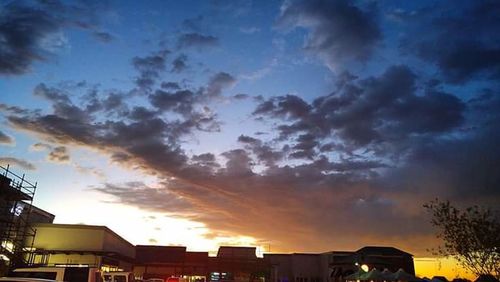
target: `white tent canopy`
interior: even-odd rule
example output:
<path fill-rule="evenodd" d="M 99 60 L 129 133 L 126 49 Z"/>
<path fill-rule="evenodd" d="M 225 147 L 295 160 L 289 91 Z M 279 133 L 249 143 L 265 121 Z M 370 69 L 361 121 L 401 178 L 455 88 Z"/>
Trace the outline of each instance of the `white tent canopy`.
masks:
<path fill-rule="evenodd" d="M 360 269 L 356 272 L 350 275 L 345 277 L 345 280 L 348 281 L 354 281 L 361 280 L 361 278 L 367 273 L 360 268 L 358 268 Z"/>
<path fill-rule="evenodd" d="M 415 276 L 406 272 L 402 269 L 399 269 L 397 272 L 393 273 L 386 269 L 382 272 L 374 268 L 368 272 L 364 272 L 363 270 L 359 269 L 357 272 L 350 275 L 345 278 L 346 281 L 389 281 L 412 282 L 422 282 L 422 279 Z"/>
<path fill-rule="evenodd" d="M 406 272 L 402 269 L 401 268 L 393 274 L 393 276 L 394 280 L 399 281 L 416 282 L 420 282 L 423 280 L 413 275 Z"/>

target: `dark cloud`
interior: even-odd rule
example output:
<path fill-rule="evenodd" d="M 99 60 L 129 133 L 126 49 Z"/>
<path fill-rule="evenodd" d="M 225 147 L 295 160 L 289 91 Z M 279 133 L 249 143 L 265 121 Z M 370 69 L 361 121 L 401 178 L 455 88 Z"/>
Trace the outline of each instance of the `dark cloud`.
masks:
<path fill-rule="evenodd" d="M 231 96 L 236 100 L 242 100 L 249 99 L 251 96 L 247 94 L 241 93 Z"/>
<path fill-rule="evenodd" d="M 67 94 L 63 90 L 56 88 L 51 87 L 47 87 L 44 83 L 40 83 L 34 88 L 33 95 L 41 97 L 53 102 L 58 103 L 68 103 L 71 101 L 70 100 Z"/>
<path fill-rule="evenodd" d="M 276 150 L 269 144 L 267 144 L 256 138 L 244 135 L 240 135 L 238 138 L 238 141 L 246 145 L 246 148 L 252 152 L 255 156 L 258 163 L 265 165 L 267 167 L 275 167 L 278 162 L 284 158 L 284 154 L 281 150 Z"/>
<path fill-rule="evenodd" d="M 149 120 L 154 119 L 158 113 L 157 111 L 151 110 L 145 107 L 139 106 L 135 106 L 128 114 L 129 118 L 136 121 Z"/>
<path fill-rule="evenodd" d="M 188 33 L 180 35 L 177 41 L 177 47 L 180 49 L 188 48 L 203 49 L 217 46 L 219 44 L 219 40 L 217 37 L 210 35 L 205 35 L 197 33 Z"/>
<path fill-rule="evenodd" d="M 48 60 L 50 56 L 57 49 L 62 47 L 66 44 L 63 32 L 64 28 L 71 27 L 76 27 L 91 31 L 97 28 L 98 18 L 96 11 L 100 11 L 99 7 L 94 7 L 89 3 L 84 2 L 65 5 L 57 1 L 44 2 L 36 3 L 32 6 L 23 5 L 23 1 L 15 1 L 9 3 L 3 4 L 0 10 L 0 74 L 9 75 L 19 75 L 30 71 L 33 63 Z"/>
<path fill-rule="evenodd" d="M 12 165 L 21 167 L 22 169 L 31 170 L 35 170 L 36 168 L 37 167 L 33 164 L 25 160 L 17 158 L 11 157 L 0 157 L 0 165 L 4 166 L 8 165 L 12 166 Z"/>
<path fill-rule="evenodd" d="M 39 110 L 32 110 L 21 108 L 17 106 L 12 106 L 1 103 L 0 104 L 0 112 L 2 112 L 6 114 L 27 114 L 32 113 L 39 112 Z"/>
<path fill-rule="evenodd" d="M 241 134 L 238 138 L 241 148 L 226 151 L 217 156 L 210 152 L 189 156 L 180 145 L 183 137 L 198 130 L 196 123 L 200 109 L 208 96 L 218 97 L 223 89 L 234 82 L 228 74 L 215 75 L 201 90 L 157 90 L 149 96 L 152 105 L 134 106 L 128 115 L 118 117 L 97 115 L 105 111 L 104 107 L 87 115 L 85 119 L 72 117 L 53 106 L 53 112 L 48 114 L 19 111 L 8 112 L 7 119 L 13 127 L 29 131 L 63 143 L 90 146 L 108 154 L 114 162 L 146 171 L 160 179 L 159 187 L 149 187 L 142 183 L 106 184 L 93 189 L 111 197 L 113 203 L 119 203 L 202 222 L 217 234 L 244 234 L 261 239 L 273 240 L 273 245 L 282 250 L 311 251 L 335 248 L 355 248 L 360 245 L 386 242 L 419 254 L 425 254 L 425 246 L 431 245 L 435 239 L 422 213 L 421 203 L 435 196 L 472 195 L 474 190 L 482 197 L 497 195 L 491 191 L 496 184 L 496 135 L 487 134 L 485 127 L 494 133 L 498 123 L 497 93 L 494 89 L 484 91 L 468 102 L 467 106 L 452 95 L 440 92 L 433 88 L 418 89 L 415 85 L 418 78 L 407 67 L 392 67 L 379 76 L 363 79 L 347 76 L 333 93 L 308 102 L 296 96 L 288 95 L 267 99 L 257 106 L 256 115 L 263 115 L 275 122 L 280 131 L 287 129 L 286 139 L 275 140 L 271 134 L 267 140 Z M 376 134 L 370 142 L 360 142 L 355 135 L 344 134 L 348 127 L 360 128 L 359 124 L 368 124 Z M 45 86 L 43 94 L 53 105 L 69 103 L 58 89 Z M 472 127 L 469 122 L 482 127 L 465 138 L 452 135 L 462 125 Z M 387 157 L 400 149 L 404 144 L 406 153 L 397 161 Z M 383 143 L 387 150 L 373 154 L 368 148 L 379 148 Z M 447 168 L 457 169 L 463 176 L 447 173 Z M 466 178 L 472 179 L 460 186 L 456 183 Z M 87 107 L 84 103 L 78 106 L 83 113 Z M 470 190 L 474 182 L 479 188 Z M 482 154 L 474 154 L 484 147 Z M 356 235 L 356 243 L 349 239 Z"/>
<path fill-rule="evenodd" d="M 363 10 L 353 4 L 352 1 L 342 0 L 328 1 L 316 0 L 314 1 L 299 1 L 285 2 L 281 10 L 281 14 L 277 21 L 277 26 L 283 29 L 287 29 L 297 27 L 303 27 L 309 29 L 310 33 L 305 43 L 306 50 L 316 54 L 325 61 L 330 68 L 334 69 L 347 59 L 353 59 L 363 61 L 367 60 L 373 52 L 374 48 L 381 38 L 381 33 L 379 29 L 375 14 L 374 7 L 370 7 L 366 10 Z"/>
<path fill-rule="evenodd" d="M 100 102 L 102 106 L 104 111 L 109 112 L 117 112 L 115 111 L 123 112 L 127 112 L 128 108 L 125 102 L 125 95 L 121 93 L 117 92 L 112 92 L 104 99 Z"/>
<path fill-rule="evenodd" d="M 168 50 L 160 50 L 162 51 L 155 52 L 147 56 L 143 57 L 137 57 L 133 58 L 132 63 L 135 69 L 139 72 L 140 76 L 136 79 L 136 83 L 139 88 L 144 89 L 150 90 L 151 88 L 156 82 L 162 72 L 165 71 L 166 65 L 166 56 L 171 52 Z"/>
<path fill-rule="evenodd" d="M 340 172 L 360 171 L 364 171 L 381 168 L 387 167 L 387 165 L 379 161 L 369 160 L 354 160 L 344 159 L 339 162 L 334 163 L 330 163 L 330 169 Z"/>
<path fill-rule="evenodd" d="M 42 10 L 10 4 L 3 7 L 1 11 L 0 30 L 0 37 L 2 38 L 0 52 L 0 73 L 5 74 L 21 74 L 29 71 L 32 63 L 36 61 L 44 60 L 47 52 L 41 44 L 42 40 L 50 35 L 59 31 L 60 25 L 57 18 Z"/>
<path fill-rule="evenodd" d="M 282 117 L 286 119 L 293 119 L 302 117 L 308 114 L 311 110 L 311 106 L 299 97 L 294 95 L 287 95 L 273 98 L 269 100 L 258 105 L 256 109 L 253 113 L 254 115 L 265 114 L 269 114 L 275 117 Z"/>
<path fill-rule="evenodd" d="M 182 114 L 186 116 L 191 114 L 194 110 L 193 106 L 197 98 L 197 94 L 189 90 L 179 90 L 174 92 L 170 92 L 158 90 L 150 97 L 151 104 L 161 110 L 166 111 L 173 111 Z"/>
<path fill-rule="evenodd" d="M 224 173 L 225 173 L 231 176 L 238 177 L 248 177 L 253 175 L 252 167 L 253 165 L 252 160 L 246 151 L 241 149 L 234 149 L 236 150 L 231 150 L 223 153 L 222 155 L 228 160 L 225 164 Z"/>
<path fill-rule="evenodd" d="M 202 162 L 215 162 L 215 156 L 213 154 L 209 153 L 204 153 L 206 154 L 194 155 L 192 158 L 193 161 Z"/>
<path fill-rule="evenodd" d="M 161 84 L 161 88 L 169 90 L 169 89 L 172 90 L 177 90 L 181 88 L 177 82 L 164 82 L 162 83 Z"/>
<path fill-rule="evenodd" d="M 496 172 L 500 166 L 500 151 L 497 145 L 500 140 L 499 128 L 500 120 L 500 97 L 498 89 L 486 89 L 477 94 L 474 98 L 469 101 L 468 119 L 466 125 L 467 130 L 459 136 L 429 140 L 414 145 L 408 157 L 408 161 L 404 167 L 392 171 L 389 180 L 394 186 L 401 185 L 403 181 L 409 181 L 421 179 L 421 187 L 428 187 L 438 193 L 455 201 L 476 201 L 488 204 L 498 200 L 499 192 L 497 188 L 500 183 L 500 178 Z"/>
<path fill-rule="evenodd" d="M 255 138 L 248 136 L 244 135 L 240 135 L 238 138 L 238 141 L 242 143 L 245 143 L 251 145 L 260 145 L 262 142 L 259 140 Z"/>
<path fill-rule="evenodd" d="M 129 108 L 125 100 L 128 94 L 113 90 L 106 93 L 101 93 L 96 89 L 92 89 L 87 92 L 84 96 L 78 98 L 80 103 L 86 103 L 85 109 L 82 109 L 85 114 L 89 115 L 101 112 L 107 116 L 116 115 L 121 116 L 129 114 Z M 73 104 L 73 101 L 68 101 L 67 104 Z"/>
<path fill-rule="evenodd" d="M 12 144 L 14 143 L 14 139 L 12 137 L 1 131 L 0 132 L 0 144 Z"/>
<path fill-rule="evenodd" d="M 52 149 L 48 156 L 48 159 L 53 162 L 60 163 L 66 163 L 70 160 L 70 156 L 65 146 L 57 146 Z"/>
<path fill-rule="evenodd" d="M 219 96 L 222 92 L 225 89 L 233 86 L 237 81 L 233 76 L 228 73 L 224 72 L 219 72 L 211 77 L 206 88 L 205 94 L 210 97 L 212 97 Z"/>
<path fill-rule="evenodd" d="M 211 99 L 216 99 L 236 81 L 229 73 L 219 73 L 210 78 L 206 86 L 196 90 L 180 89 L 169 91 L 158 89 L 148 96 L 151 105 L 133 106 L 125 116 L 101 115 L 127 101 L 108 95 L 93 94 L 96 101 L 86 100 L 77 106 L 71 101 L 75 98 L 64 89 L 42 85 L 37 86 L 36 94 L 52 103 L 52 112 L 48 114 L 23 111 L 7 111 L 7 119 L 14 128 L 30 131 L 64 145 L 77 144 L 92 147 L 107 153 L 115 163 L 145 170 L 168 183 L 160 188 L 146 187 L 142 184 L 106 185 L 95 190 L 113 197 L 116 202 L 185 217 L 203 222 L 217 232 L 231 232 L 263 238 L 288 238 L 281 246 L 296 246 L 300 241 L 304 249 L 312 250 L 327 245 L 351 246 L 349 242 L 333 242 L 329 238 L 347 234 L 359 234 L 360 230 L 350 222 L 354 213 L 374 237 L 390 235 L 387 230 L 365 219 L 374 219 L 370 209 L 377 209 L 388 222 L 405 227 L 396 233 L 403 238 L 411 236 L 429 236 L 419 214 L 417 202 L 405 207 L 408 211 L 400 212 L 409 187 L 396 192 L 383 186 L 382 170 L 390 168 L 383 159 L 392 150 L 381 157 L 369 157 L 346 153 L 349 143 L 379 145 L 381 141 L 392 144 L 394 138 L 384 139 L 388 135 L 401 136 L 426 135 L 447 132 L 461 123 L 463 105 L 453 99 L 452 95 L 434 91 L 417 96 L 414 74 L 405 67 L 393 67 L 378 77 L 363 79 L 351 77 L 340 84 L 335 92 L 308 102 L 296 96 L 288 95 L 261 101 L 254 114 L 267 116 L 275 121 L 284 139 L 268 141 L 245 135 L 238 136 L 242 148 L 223 152 L 219 161 L 212 152 L 190 156 L 181 148 L 182 137 L 199 130 L 212 129 L 215 118 L 205 104 Z M 374 128 L 379 139 L 366 143 L 355 141 L 358 135 L 346 135 L 344 131 L 359 123 L 365 123 Z M 488 104 L 483 102 L 488 96 L 472 101 L 478 107 Z M 301 158 L 295 165 L 287 164 L 284 160 Z M 335 158 L 323 154 L 332 150 L 337 154 Z M 88 104 L 102 105 L 89 112 Z M 331 141 L 335 136 L 343 136 L 336 144 Z M 369 243 L 369 239 L 360 238 L 360 242 Z M 327 213 L 333 209 L 343 212 Z M 265 234 L 259 230 L 273 230 Z M 324 244 L 317 244 L 318 236 Z"/>
<path fill-rule="evenodd" d="M 446 138 L 430 140 L 416 144 L 412 148 L 406 162 L 402 165 L 387 171 L 386 177 L 382 179 L 382 185 L 396 191 L 408 186 L 408 190 L 401 194 L 401 198 L 406 202 L 411 201 L 412 195 L 420 195 L 428 201 L 436 197 L 449 200 L 463 206 L 468 206 L 476 204 L 493 207 L 497 206 L 500 196 L 497 188 L 500 183 L 500 179 L 496 172 L 500 166 L 499 162 L 500 154 L 497 144 L 500 140 L 498 125 L 484 124 L 462 137 Z M 494 119 L 498 121 L 498 115 Z"/>
<path fill-rule="evenodd" d="M 172 61 L 172 67 L 171 72 L 179 73 L 183 71 L 188 67 L 186 61 L 187 63 L 187 56 L 183 54 L 182 54 L 178 56 Z"/>
<path fill-rule="evenodd" d="M 33 96 L 38 96 L 48 100 L 52 103 L 52 106 L 55 116 L 50 118 L 64 118 L 69 120 L 78 121 L 89 121 L 93 108 L 91 105 L 95 106 L 96 101 L 92 99 L 86 108 L 81 108 L 74 103 L 71 98 L 69 91 L 71 91 L 71 87 L 67 87 L 61 84 L 60 87 L 49 87 L 42 83 L 36 86 L 33 92 Z M 39 112 L 34 112 L 30 114 L 38 115 L 41 113 Z M 98 102 L 99 106 L 100 106 L 101 102 Z"/>
<path fill-rule="evenodd" d="M 42 143 L 38 142 L 30 146 L 30 149 L 34 151 L 39 151 L 48 150 L 52 148 L 52 146 L 48 144 L 44 143 Z"/>
<path fill-rule="evenodd" d="M 96 31 L 92 33 L 92 34 L 95 38 L 101 42 L 106 43 L 112 42 L 115 38 L 113 35 L 107 32 L 101 31 Z"/>
<path fill-rule="evenodd" d="M 220 165 L 217 161 L 214 154 L 208 153 L 203 153 L 205 154 L 195 155 L 191 158 L 191 160 L 195 165 L 197 170 L 202 173 L 208 176 L 209 175 L 214 172 L 214 170 L 219 168 L 221 166 Z"/>
<path fill-rule="evenodd" d="M 447 6 L 438 5 L 431 11 L 422 12 L 420 16 L 414 17 L 410 23 L 414 24 L 413 30 L 403 40 L 403 49 L 415 53 L 423 59 L 436 66 L 439 70 L 444 80 L 451 83 L 462 84 L 472 79 L 498 79 L 500 75 L 500 41 L 496 38 L 497 31 L 500 27 L 500 2 L 485 0 L 462 3 L 452 10 Z M 415 37 L 416 32 L 422 36 Z"/>
<path fill-rule="evenodd" d="M 70 156 L 68 151 L 66 147 L 64 146 L 54 146 L 50 144 L 44 143 L 39 142 L 32 145 L 31 145 L 30 149 L 34 151 L 44 151 L 48 150 L 49 152 L 48 157 L 47 155 L 47 160 L 57 163 L 68 163 L 70 159 Z"/>
<path fill-rule="evenodd" d="M 317 141 L 315 136 L 311 134 L 300 134 L 296 139 L 296 144 L 291 147 L 295 151 L 290 154 L 290 157 L 295 158 L 305 158 L 312 159 L 316 156 L 316 152 L 315 149 L 319 144 L 319 142 Z"/>
<path fill-rule="evenodd" d="M 423 232 L 417 228 L 425 225 L 419 217 L 405 213 L 393 213 L 400 208 L 396 202 L 383 196 L 376 196 L 369 188 L 367 180 L 358 179 L 347 174 L 324 174 L 333 165 L 325 159 L 294 167 L 275 167 L 260 175 L 254 173 L 252 159 L 245 150 L 238 149 L 226 152 L 222 155 L 227 159 L 225 166 L 216 172 L 216 178 L 209 176 L 197 179 L 198 175 L 188 176 L 192 169 L 177 174 L 192 180 L 188 184 L 173 183 L 169 188 L 169 192 L 181 197 L 194 205 L 182 216 L 205 222 L 215 232 L 239 234 L 250 234 L 259 238 L 274 238 L 273 243 L 283 249 L 284 244 L 297 251 L 297 242 L 304 242 L 299 249 L 317 250 L 325 247 L 353 245 L 342 241 L 340 234 L 363 234 L 356 223 L 362 224 L 363 228 L 370 228 L 370 234 L 395 234 L 394 230 L 387 232 L 389 225 L 395 222 L 401 226 L 396 236 L 417 236 Z M 149 191 L 140 189 L 140 194 L 127 195 L 121 191 L 116 192 L 109 190 L 104 192 L 120 198 L 120 202 L 142 200 L 131 204 L 150 210 L 172 212 L 176 210 L 165 206 L 157 210 L 154 202 L 160 195 L 150 198 Z M 383 228 L 378 227 L 377 218 L 391 218 L 391 223 L 384 224 Z M 362 167 L 374 167 L 380 164 L 368 163 L 366 164 L 352 164 L 357 169 L 362 170 Z M 205 161 L 213 161 L 213 154 L 200 157 Z M 358 237 L 359 244 L 368 243 L 370 239 Z M 352 219 L 351 214 L 355 214 L 357 219 L 355 224 L 348 224 Z M 318 247 L 317 238 L 325 242 Z M 130 193 L 138 193 L 138 189 L 131 189 Z M 286 243 L 280 240 L 275 238 L 286 238 Z M 373 209 L 377 209 L 380 213 L 373 214 Z M 348 170 L 345 165 L 339 169 Z M 332 241 L 331 236 L 335 237 L 336 242 Z M 315 239 L 311 240 L 313 234 Z"/>
<path fill-rule="evenodd" d="M 132 156 L 126 153 L 122 152 L 113 152 L 110 157 L 112 161 L 112 162 L 123 165 L 129 163 L 133 158 Z"/>
<path fill-rule="evenodd" d="M 500 167 L 500 151 L 496 145 L 500 140 L 500 135 L 495 132 L 482 132 L 478 135 L 462 139 L 449 140 L 443 141 L 437 140 L 431 143 L 421 144 L 413 149 L 403 173 L 413 175 L 412 179 L 424 179 L 427 184 L 436 187 L 452 187 L 452 190 L 448 192 L 441 190 L 440 193 L 446 193 L 446 197 L 451 198 L 455 201 L 461 201 L 474 199 L 486 203 L 499 198 L 500 192 L 497 188 L 500 183 L 500 178 L 496 172 Z M 428 169 L 415 169 L 413 164 L 418 164 Z"/>
<path fill-rule="evenodd" d="M 424 58 L 431 58 L 436 64 L 441 71 L 446 81 L 453 83 L 461 84 L 468 80 L 484 73 L 490 76 L 491 79 L 498 79 L 500 76 L 500 47 L 490 47 L 477 41 L 471 40 L 464 40 L 460 42 L 455 42 L 452 47 L 448 42 L 448 47 L 444 48 L 440 51 L 435 53 L 428 49 L 433 48 L 424 44 L 421 47 L 421 53 Z"/>
<path fill-rule="evenodd" d="M 428 91 L 422 95 L 417 93 L 415 85 L 415 76 L 411 70 L 404 66 L 389 67 L 379 78 L 371 78 L 357 81 L 353 79 L 340 86 L 338 90 L 329 95 L 316 98 L 310 105 L 299 97 L 290 95 L 275 97 L 260 103 L 254 112 L 256 116 L 263 115 L 286 120 L 291 122 L 282 124 L 277 127 L 283 139 L 302 133 L 308 133 L 311 141 L 311 136 L 323 138 L 327 136 L 338 136 L 355 146 L 377 145 L 402 141 L 417 135 L 434 134 L 446 132 L 460 125 L 463 120 L 464 103 L 453 95 L 433 90 Z M 300 153 L 300 156 L 310 157 L 313 155 Z M 314 144 L 309 142 L 305 147 Z M 320 143 L 314 143 L 316 147 Z"/>
<path fill-rule="evenodd" d="M 86 92 L 80 89 L 76 92 L 62 84 L 54 87 L 41 84 L 35 87 L 34 94 L 45 99 L 52 104 L 52 112 L 47 114 L 40 111 L 29 111 L 3 105 L 2 109 L 12 127 L 19 129 L 36 132 L 51 143 L 66 144 L 77 144 L 90 146 L 109 153 L 113 161 L 126 165 L 140 155 L 141 159 L 135 165 L 142 168 L 141 163 L 147 159 L 166 167 L 172 166 L 181 169 L 189 159 L 180 148 L 181 138 L 195 131 L 220 131 L 219 122 L 216 115 L 207 105 L 233 80 L 229 74 L 221 73 L 210 79 L 206 86 L 194 92 L 187 89 L 169 92 L 159 89 L 149 96 L 151 105 L 129 107 L 126 99 L 133 97 L 114 91 L 103 92 L 92 86 L 81 86 L 90 88 Z M 143 58 L 134 58 L 134 65 L 144 73 L 153 73 L 164 67 L 164 58 L 160 56 L 150 56 Z M 65 147 L 50 147 L 51 151 L 50 160 L 65 161 L 69 159 Z M 169 165 L 160 159 L 169 154 Z M 180 85 L 171 83 L 170 87 Z"/>
<path fill-rule="evenodd" d="M 149 96 L 150 103 L 161 111 L 169 111 L 177 113 L 183 116 L 188 121 L 183 123 L 178 123 L 178 130 L 191 130 L 188 128 L 195 128 L 204 131 L 220 131 L 220 124 L 217 120 L 217 116 L 207 104 L 215 99 L 219 99 L 223 90 L 233 85 L 237 81 L 229 73 L 220 72 L 210 78 L 206 86 L 195 91 L 184 89 L 173 91 L 156 90 L 155 93 Z"/>
<path fill-rule="evenodd" d="M 106 183 L 101 187 L 95 187 L 91 189 L 114 197 L 117 203 L 136 206 L 140 206 L 145 209 L 150 210 L 163 211 L 168 208 L 175 208 L 172 210 L 187 211 L 191 206 L 180 198 L 175 195 L 170 193 L 166 187 L 150 187 L 141 182 L 129 182 L 119 185 Z M 150 199 L 158 199 L 154 203 Z"/>

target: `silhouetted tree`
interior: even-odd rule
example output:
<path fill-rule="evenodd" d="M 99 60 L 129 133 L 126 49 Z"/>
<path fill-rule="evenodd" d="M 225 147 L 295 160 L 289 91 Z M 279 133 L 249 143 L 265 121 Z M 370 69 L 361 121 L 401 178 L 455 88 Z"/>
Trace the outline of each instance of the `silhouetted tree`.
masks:
<path fill-rule="evenodd" d="M 489 274 L 495 276 L 498 280 L 500 277 L 500 222 L 498 218 L 498 213 L 496 214 L 490 209 L 482 208 L 474 206 L 461 210 L 451 205 L 449 201 L 440 201 L 437 199 L 424 205 L 427 210 L 432 213 L 432 218 L 431 223 L 439 229 L 437 237 L 442 239 L 444 244 L 435 250 L 435 254 L 448 257 L 453 257 L 464 267 L 476 275 Z"/>

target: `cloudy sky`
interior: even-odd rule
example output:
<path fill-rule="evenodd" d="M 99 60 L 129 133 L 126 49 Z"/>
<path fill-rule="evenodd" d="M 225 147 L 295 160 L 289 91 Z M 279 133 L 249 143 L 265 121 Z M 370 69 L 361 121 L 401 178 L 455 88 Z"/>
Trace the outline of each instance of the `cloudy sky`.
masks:
<path fill-rule="evenodd" d="M 308 252 L 356 249 L 365 245 L 392 245 L 424 258 L 437 243 L 422 204 L 437 197 L 462 205 L 478 204 L 492 207 L 500 201 L 500 36 L 500 1 L 220 1 L 113 1 L 109 2 L 3 1 L 0 10 L 0 161 L 39 184 L 35 204 L 56 215 L 56 222 L 107 225 L 135 244 L 182 244 L 194 250 L 215 250 L 219 244 L 261 245 L 260 250 Z"/>

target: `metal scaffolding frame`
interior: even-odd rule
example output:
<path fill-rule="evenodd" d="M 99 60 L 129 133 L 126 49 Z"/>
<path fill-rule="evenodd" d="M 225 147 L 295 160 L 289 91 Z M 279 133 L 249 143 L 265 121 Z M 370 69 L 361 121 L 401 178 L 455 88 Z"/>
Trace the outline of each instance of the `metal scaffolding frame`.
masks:
<path fill-rule="evenodd" d="M 33 257 L 31 253 L 36 231 L 30 224 L 29 219 L 31 212 L 33 198 L 35 194 L 37 183 L 32 183 L 26 180 L 24 174 L 20 176 L 9 170 L 9 164 L 6 167 L 0 166 L 0 259 L 8 268 L 12 269 L 18 267 L 22 267 L 30 264 Z"/>

